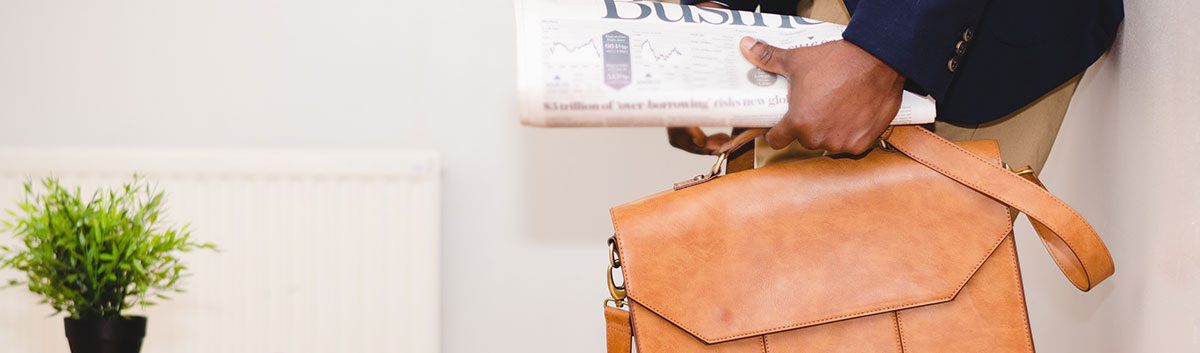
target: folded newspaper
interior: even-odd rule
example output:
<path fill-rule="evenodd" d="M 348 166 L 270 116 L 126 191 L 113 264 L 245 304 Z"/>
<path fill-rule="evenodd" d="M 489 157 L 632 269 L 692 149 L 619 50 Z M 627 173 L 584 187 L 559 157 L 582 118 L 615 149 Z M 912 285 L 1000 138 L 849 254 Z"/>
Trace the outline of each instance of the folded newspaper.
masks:
<path fill-rule="evenodd" d="M 786 80 L 757 68 L 743 57 L 738 47 L 741 37 L 750 36 L 777 47 L 788 48 L 812 46 L 840 39 L 845 26 L 800 17 L 689 6 L 638 0 L 584 0 L 574 1 L 518 0 L 516 4 L 517 30 L 519 116 L 524 125 L 552 127 L 708 126 L 713 127 L 771 127 L 780 120 L 788 108 L 788 88 Z M 905 91 L 899 111 L 892 125 L 931 123 L 936 115 L 933 99 Z"/>

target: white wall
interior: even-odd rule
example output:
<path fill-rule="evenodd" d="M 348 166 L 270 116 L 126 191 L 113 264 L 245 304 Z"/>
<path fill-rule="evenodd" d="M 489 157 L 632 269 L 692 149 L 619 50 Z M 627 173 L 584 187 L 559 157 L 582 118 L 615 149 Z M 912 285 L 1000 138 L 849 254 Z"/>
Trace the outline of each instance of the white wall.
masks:
<path fill-rule="evenodd" d="M 600 352 L 603 341 L 599 309 L 606 292 L 600 276 L 606 250 L 603 241 L 611 232 L 605 208 L 667 187 L 669 183 L 707 168 L 709 159 L 685 156 L 668 148 L 662 130 L 535 130 L 517 126 L 514 110 L 514 44 L 510 1 L 401 2 L 378 0 L 322 1 L 162 1 L 1 0 L 0 15 L 0 146 L 114 146 L 168 148 L 390 148 L 423 147 L 441 151 L 444 171 L 442 344 L 444 352 Z M 1128 20 L 1114 54 L 1084 80 L 1046 171 L 1047 184 L 1092 220 L 1113 249 L 1119 273 L 1092 293 L 1078 294 L 1060 277 L 1028 228 L 1019 236 L 1035 335 L 1043 352 L 1195 352 L 1200 335 L 1198 236 L 1196 161 L 1200 126 L 1191 107 L 1200 106 L 1196 29 L 1184 21 L 1200 12 L 1195 2 L 1128 0 Z M 430 32 L 423 26 L 447 22 L 458 26 Z"/>
<path fill-rule="evenodd" d="M 1200 183 L 1197 178 L 1200 173 L 1200 108 L 1200 31 L 1194 26 L 1200 3 L 1193 1 L 1126 0 L 1126 18 L 1113 50 L 1083 78 L 1043 175 L 1047 186 L 1086 216 L 1105 240 L 1116 262 L 1116 275 L 1090 293 L 1078 293 L 1062 278 L 1027 226 L 1016 231 L 1025 233 L 1020 248 L 1030 312 L 1039 350 L 1049 352 L 1200 352 Z"/>
<path fill-rule="evenodd" d="M 605 240 L 612 233 L 606 208 L 661 189 L 710 167 L 710 160 L 672 151 L 662 130 L 537 130 L 519 127 L 515 113 L 515 43 L 511 1 L 404 2 L 379 0 L 319 1 L 257 1 L 223 0 L 189 1 L 138 0 L 90 1 L 0 0 L 0 146 L 110 146 L 167 148 L 431 148 L 440 152 L 444 170 L 442 208 L 442 344 L 444 352 L 600 352 L 603 345 L 601 303 L 608 293 L 600 274 L 607 263 Z M 435 22 L 447 27 L 428 31 Z"/>

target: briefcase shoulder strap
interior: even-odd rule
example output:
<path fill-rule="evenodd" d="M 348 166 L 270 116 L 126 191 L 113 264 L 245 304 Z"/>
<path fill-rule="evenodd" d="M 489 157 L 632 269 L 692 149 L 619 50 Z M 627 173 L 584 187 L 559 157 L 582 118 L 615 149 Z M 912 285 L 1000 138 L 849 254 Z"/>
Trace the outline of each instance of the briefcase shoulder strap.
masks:
<path fill-rule="evenodd" d="M 986 195 L 1026 214 L 1059 268 L 1076 287 L 1086 292 L 1114 273 L 1114 266 L 1110 253 L 1093 228 L 1073 209 L 1047 191 L 1028 166 L 1014 172 L 993 163 L 919 126 L 890 126 L 881 137 L 881 141 L 918 162 L 960 183 Z M 749 129 L 737 134 L 716 152 L 719 154 L 734 150 L 748 143 L 764 133 L 766 129 Z"/>
<path fill-rule="evenodd" d="M 1076 211 L 1048 192 L 1028 167 L 1023 168 L 1014 172 L 993 163 L 946 140 L 919 126 L 895 126 L 890 128 L 881 136 L 881 140 L 918 162 L 960 183 L 986 195 L 1026 214 L 1056 263 L 1069 280 L 1080 290 L 1087 291 L 1114 273 L 1114 266 L 1110 253 L 1095 231 Z"/>
<path fill-rule="evenodd" d="M 630 353 L 632 349 L 632 331 L 629 311 L 614 307 L 608 306 L 606 303 L 605 308 L 607 353 Z"/>

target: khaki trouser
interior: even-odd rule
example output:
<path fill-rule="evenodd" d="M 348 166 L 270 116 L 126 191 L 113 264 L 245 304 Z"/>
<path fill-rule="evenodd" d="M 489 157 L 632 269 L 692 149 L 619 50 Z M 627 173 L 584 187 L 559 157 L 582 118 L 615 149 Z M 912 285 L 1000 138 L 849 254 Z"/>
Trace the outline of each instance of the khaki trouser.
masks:
<path fill-rule="evenodd" d="M 1040 172 L 1047 158 L 1058 132 L 1072 96 L 1082 73 L 1021 109 L 995 121 L 977 125 L 959 125 L 937 121 L 934 127 L 937 134 L 951 141 L 982 139 L 994 139 L 999 141 L 1003 160 L 1015 168 L 1027 165 Z M 849 15 L 841 0 L 801 0 L 798 13 L 802 16 L 829 22 L 845 24 L 849 22 Z M 757 167 L 785 160 L 818 156 L 823 152 L 807 150 L 795 142 L 782 150 L 772 150 L 763 138 L 756 140 L 754 159 Z"/>

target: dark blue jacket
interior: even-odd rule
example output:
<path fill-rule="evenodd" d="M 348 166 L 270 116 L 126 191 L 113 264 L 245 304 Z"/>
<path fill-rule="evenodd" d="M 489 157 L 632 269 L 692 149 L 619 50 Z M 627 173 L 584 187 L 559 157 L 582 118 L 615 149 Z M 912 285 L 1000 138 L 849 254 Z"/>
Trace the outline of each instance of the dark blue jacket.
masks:
<path fill-rule="evenodd" d="M 1121 0 L 844 0 L 852 16 L 844 37 L 887 63 L 907 78 L 907 89 L 931 95 L 938 101 L 938 120 L 967 123 L 982 123 L 1002 117 L 1024 106 L 1083 71 L 1111 46 L 1124 13 Z M 794 14 L 797 0 L 718 0 L 734 9 L 751 11 L 761 3 L 763 12 Z M 683 0 L 689 4 L 706 0 Z"/>

